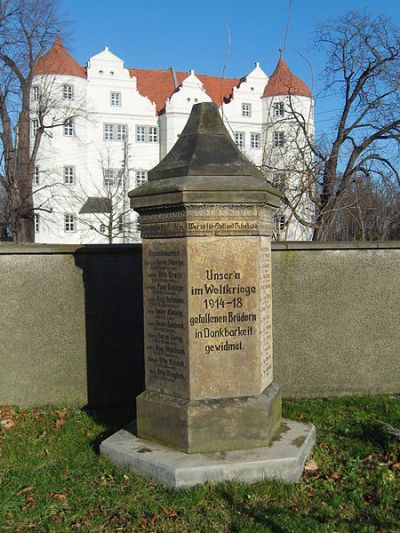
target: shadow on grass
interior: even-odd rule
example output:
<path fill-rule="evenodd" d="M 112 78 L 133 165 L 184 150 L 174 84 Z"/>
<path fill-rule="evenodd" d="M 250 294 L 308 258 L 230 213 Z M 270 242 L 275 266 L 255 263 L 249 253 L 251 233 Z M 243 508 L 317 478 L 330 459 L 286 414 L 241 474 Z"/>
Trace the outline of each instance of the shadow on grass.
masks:
<path fill-rule="evenodd" d="M 120 429 L 124 428 L 136 418 L 135 408 L 96 409 L 90 409 L 86 407 L 83 410 L 97 423 L 98 423 L 107 427 L 95 438 L 91 442 L 91 444 L 96 453 L 99 454 L 100 445 L 102 441 L 106 439 Z"/>
<path fill-rule="evenodd" d="M 252 524 L 252 530 L 257 531 L 280 533 L 284 533 L 288 530 L 281 525 L 281 517 L 279 512 L 268 505 L 268 501 L 253 503 L 246 499 L 246 492 L 254 494 L 253 488 L 247 490 L 243 493 L 242 489 L 247 485 L 236 486 L 235 482 L 233 485 L 229 484 L 224 484 L 218 485 L 215 489 L 220 498 L 224 500 L 230 511 L 230 515 L 234 517 L 227 526 L 227 530 L 233 533 L 247 531 L 251 531 L 248 524 Z M 284 483 L 276 482 L 271 482 L 271 492 L 277 491 L 287 494 L 292 491 L 292 487 Z"/>

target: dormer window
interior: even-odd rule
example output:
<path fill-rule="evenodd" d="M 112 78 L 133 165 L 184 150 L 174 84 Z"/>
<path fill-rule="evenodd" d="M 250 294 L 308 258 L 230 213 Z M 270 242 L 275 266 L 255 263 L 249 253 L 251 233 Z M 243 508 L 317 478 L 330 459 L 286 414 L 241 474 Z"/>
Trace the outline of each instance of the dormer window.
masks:
<path fill-rule="evenodd" d="M 277 117 L 283 117 L 284 115 L 285 110 L 284 107 L 284 103 L 282 102 L 278 102 L 273 104 L 274 116 Z"/>
<path fill-rule="evenodd" d="M 251 117 L 252 113 L 252 109 L 250 108 L 252 107 L 250 103 L 243 103 L 242 106 L 242 116 L 245 117 Z"/>
<path fill-rule="evenodd" d="M 114 107 L 120 107 L 121 105 L 121 93 L 119 92 L 111 92 L 111 106 Z"/>
<path fill-rule="evenodd" d="M 62 91 L 63 89 L 63 98 L 68 100 L 72 100 L 74 96 L 74 90 L 73 85 L 69 84 L 63 84 Z"/>

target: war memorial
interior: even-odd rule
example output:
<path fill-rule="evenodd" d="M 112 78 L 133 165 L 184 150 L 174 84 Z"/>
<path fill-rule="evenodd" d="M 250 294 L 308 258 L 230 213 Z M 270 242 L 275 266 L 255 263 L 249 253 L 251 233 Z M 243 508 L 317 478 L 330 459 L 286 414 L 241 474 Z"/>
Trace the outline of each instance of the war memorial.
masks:
<path fill-rule="evenodd" d="M 114 434 L 101 444 L 101 453 L 112 461 L 173 488 L 181 488 L 205 482 L 232 479 L 251 481 L 273 478 L 294 482 L 300 478 L 304 464 L 315 441 L 315 427 L 282 419 L 280 387 L 273 380 L 271 265 L 271 235 L 273 211 L 279 206 L 279 193 L 267 184 L 260 171 L 242 155 L 230 137 L 214 104 L 203 103 L 194 106 L 187 125 L 172 150 L 149 174 L 149 182 L 130 192 L 131 206 L 139 213 L 143 245 L 143 281 L 146 390 L 137 397 L 137 419 L 129 427 Z"/>

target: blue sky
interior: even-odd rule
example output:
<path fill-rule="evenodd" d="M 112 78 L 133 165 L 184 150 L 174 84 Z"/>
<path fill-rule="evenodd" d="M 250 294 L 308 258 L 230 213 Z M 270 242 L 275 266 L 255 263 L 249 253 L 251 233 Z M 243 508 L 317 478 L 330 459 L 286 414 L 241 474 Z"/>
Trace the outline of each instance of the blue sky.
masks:
<path fill-rule="evenodd" d="M 265 72 L 270 75 L 277 62 L 287 26 L 290 0 L 251 0 L 246 2 L 235 0 L 202 0 L 199 4 L 186 0 L 111 0 L 63 0 L 64 9 L 71 22 L 71 40 L 67 45 L 77 61 L 84 65 L 90 56 L 100 51 L 106 46 L 125 61 L 126 67 L 164 69 L 172 66 L 177 70 L 187 71 L 193 69 L 202 74 L 221 75 L 226 55 L 228 38 L 225 25 L 230 26 L 231 46 L 229 61 L 225 73 L 225 77 L 240 77 L 251 71 L 255 62 L 259 61 Z M 351 9 L 367 9 L 373 14 L 385 14 L 400 22 L 399 0 L 291 0 L 290 22 L 285 51 L 285 58 L 292 71 L 303 78 L 317 96 L 321 89 L 318 76 L 323 66 L 324 57 L 311 46 L 314 27 L 318 22 L 340 15 Z M 326 123 L 329 119 L 329 105 L 322 100 L 316 110 Z"/>

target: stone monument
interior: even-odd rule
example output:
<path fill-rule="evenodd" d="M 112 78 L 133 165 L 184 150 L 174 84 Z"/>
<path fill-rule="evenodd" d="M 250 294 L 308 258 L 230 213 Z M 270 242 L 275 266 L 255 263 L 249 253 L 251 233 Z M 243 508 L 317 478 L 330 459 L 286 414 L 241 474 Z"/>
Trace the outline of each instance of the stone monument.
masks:
<path fill-rule="evenodd" d="M 137 427 L 119 431 L 101 444 L 101 452 L 113 461 L 130 467 L 133 471 L 175 488 L 193 485 L 207 480 L 240 479 L 251 481 L 273 476 L 291 482 L 299 479 L 307 456 L 315 440 L 314 426 L 282 420 L 280 387 L 273 382 L 271 294 L 271 240 L 272 212 L 279 204 L 279 193 L 267 184 L 260 171 L 242 155 L 228 133 L 214 104 L 202 103 L 194 106 L 186 126 L 172 150 L 149 174 L 148 183 L 130 192 L 131 205 L 139 213 L 143 243 L 143 268 L 145 359 L 146 389 L 137 399 Z"/>

